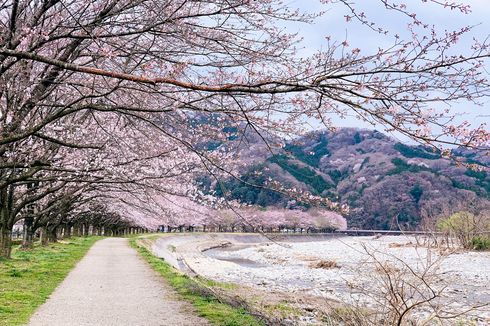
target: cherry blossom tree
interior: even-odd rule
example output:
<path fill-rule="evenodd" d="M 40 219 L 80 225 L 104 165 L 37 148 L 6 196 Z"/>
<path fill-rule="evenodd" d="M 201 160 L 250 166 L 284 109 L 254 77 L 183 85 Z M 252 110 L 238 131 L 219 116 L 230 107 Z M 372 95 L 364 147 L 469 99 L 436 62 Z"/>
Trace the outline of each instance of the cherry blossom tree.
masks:
<path fill-rule="evenodd" d="M 107 199 L 114 208 L 131 207 L 148 212 L 160 206 L 147 195 L 156 193 L 193 197 L 196 192 L 193 183 L 196 169 L 219 178 L 222 173 L 236 177 L 233 154 L 219 145 L 230 141 L 229 128 L 254 130 L 266 143 L 271 152 L 282 145 L 276 136 L 290 136 L 304 132 L 303 122 L 312 119 L 332 128 L 328 116 L 354 114 L 360 119 L 381 125 L 425 144 L 439 146 L 446 144 L 461 145 L 477 149 L 488 149 L 489 134 L 485 126 L 471 126 L 469 122 L 456 123 L 446 106 L 455 103 L 477 104 L 489 96 L 488 74 L 484 68 L 490 51 L 485 40 L 475 40 L 471 48 L 463 52 L 457 47 L 459 40 L 472 33 L 469 25 L 453 31 L 442 31 L 417 17 L 408 4 L 379 0 L 380 8 L 406 21 L 409 26 L 406 37 L 382 28 L 348 1 L 321 0 L 325 10 L 335 6 L 344 6 L 350 10 L 345 23 L 353 23 L 391 39 L 391 45 L 370 53 L 343 40 L 328 39 L 322 50 L 307 58 L 296 55 L 299 37 L 279 27 L 285 22 L 312 23 L 321 13 L 305 14 L 280 1 L 253 0 L 108 0 L 58 1 L 8 0 L 0 3 L 0 248 L 7 248 L 12 226 L 33 204 L 77 184 L 98 185 L 90 191 L 95 197 Z M 430 0 L 442 10 L 459 10 L 463 15 L 471 9 L 466 5 Z M 293 212 L 289 220 L 303 223 L 302 212 Z M 0 256 L 8 256 L 10 249 L 1 249 Z M 133 211 L 128 208 L 125 215 L 140 216 Z M 219 144 L 211 151 L 209 139 Z M 290 190 L 295 195 L 306 197 L 310 195 Z"/>
<path fill-rule="evenodd" d="M 263 232 L 277 230 L 283 228 L 304 231 L 314 230 L 329 231 L 340 229 L 347 229 L 347 223 L 344 217 L 338 213 L 324 208 L 315 208 L 307 210 L 274 208 L 272 207 L 265 209 L 252 206 L 238 207 L 235 212 L 228 210 L 227 213 L 230 216 L 238 217 L 243 226 L 244 230 L 255 232 Z"/>
<path fill-rule="evenodd" d="M 60 131 L 68 141 L 64 145 L 56 144 L 47 147 L 44 139 L 38 140 L 30 139 L 30 151 L 17 151 L 5 160 L 16 168 L 3 170 L 5 177 L 2 181 L 8 200 L 4 208 L 4 215 L 0 225 L 5 235 L 1 243 L 4 255 L 8 256 L 10 251 L 9 232 L 17 221 L 24 219 L 26 231 L 26 247 L 30 246 L 31 235 L 37 227 L 49 227 L 52 236 L 63 221 L 63 214 L 68 214 L 70 205 L 61 210 L 61 205 L 68 194 L 70 200 L 77 198 L 77 202 L 89 199 L 108 200 L 127 194 L 146 193 L 141 189 L 149 189 L 177 193 L 187 193 L 192 186 L 192 169 L 195 164 L 190 154 L 185 154 L 185 148 L 178 143 L 164 139 L 134 123 L 126 125 L 111 114 L 99 114 L 95 113 L 88 118 L 75 119 L 74 131 L 64 129 Z M 68 144 L 75 141 L 69 138 L 84 136 L 88 141 L 79 142 L 75 149 Z M 40 162 L 33 165 L 29 162 Z M 162 180 L 173 180 L 166 183 Z"/>
<path fill-rule="evenodd" d="M 341 215 L 336 212 L 323 209 L 310 209 L 308 212 L 314 222 L 315 227 L 319 229 L 330 229 L 347 230 L 347 222 L 345 218 Z"/>
<path fill-rule="evenodd" d="M 418 19 L 407 4 L 379 1 L 382 8 L 407 20 L 410 35 L 405 39 L 378 26 L 347 1 L 323 1 L 326 10 L 331 6 L 347 6 L 353 14 L 346 16 L 346 21 L 356 20 L 383 35 L 392 35 L 394 44 L 371 54 L 363 54 L 362 49 L 350 48 L 348 42 L 330 41 L 326 49 L 305 60 L 294 56 L 295 35 L 289 35 L 277 27 L 281 21 L 311 22 L 315 15 L 301 14 L 281 2 L 240 0 L 232 1 L 173 1 L 155 0 L 141 1 L 117 0 L 59 1 L 37 2 L 27 1 L 5 1 L 2 6 L 2 74 L 8 94 L 17 94 L 9 104 L 22 108 L 20 117 L 9 117 L 18 110 L 7 109 L 2 116 L 18 127 L 39 107 L 46 108 L 42 119 L 32 120 L 22 128 L 11 128 L 1 143 L 9 143 L 38 133 L 48 124 L 77 110 L 124 111 L 137 115 L 142 111 L 186 111 L 222 112 L 257 129 L 290 132 L 289 127 L 302 116 L 317 118 L 324 122 L 325 115 L 332 112 L 342 114 L 349 110 L 355 112 L 362 119 L 374 120 L 418 140 L 426 142 L 441 141 L 443 135 L 453 136 L 452 142 L 478 147 L 489 140 L 485 128 L 467 129 L 467 123 L 457 126 L 441 123 L 447 117 L 437 112 L 436 103 L 463 100 L 475 101 L 489 94 L 483 60 L 488 57 L 488 44 L 477 40 L 469 53 L 451 53 L 459 39 L 472 31 L 470 27 L 439 33 L 435 27 Z M 466 5 L 435 1 L 429 2 L 441 5 L 441 10 L 458 9 L 463 15 L 471 9 Z M 443 127 L 438 135 L 432 134 L 431 127 Z"/>

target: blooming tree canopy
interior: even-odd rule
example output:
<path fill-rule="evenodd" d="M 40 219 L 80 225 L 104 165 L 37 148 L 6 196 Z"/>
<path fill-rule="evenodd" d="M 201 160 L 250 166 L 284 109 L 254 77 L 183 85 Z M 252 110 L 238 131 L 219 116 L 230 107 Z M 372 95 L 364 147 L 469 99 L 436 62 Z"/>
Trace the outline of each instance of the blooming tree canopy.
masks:
<path fill-rule="evenodd" d="M 311 23 L 323 13 L 303 13 L 282 1 L 260 0 L 8 0 L 0 2 L 0 242 L 4 244 L 13 224 L 26 212 L 29 204 L 69 187 L 74 191 L 76 185 L 95 198 L 111 198 L 127 205 L 130 197 L 156 191 L 173 195 L 196 195 L 193 182 L 197 169 L 218 177 L 221 173 L 233 174 L 233 156 L 220 148 L 210 150 L 209 139 L 225 144 L 230 138 L 229 129 L 254 130 L 274 152 L 274 135 L 295 135 L 304 131 L 303 122 L 312 119 L 332 128 L 329 115 L 355 114 L 359 119 L 380 124 L 424 144 L 439 146 L 450 144 L 488 150 L 490 136 L 485 126 L 471 126 L 469 122 L 455 123 L 446 105 L 463 102 L 477 104 L 489 96 L 488 72 L 484 69 L 490 52 L 486 40 L 476 40 L 465 52 L 456 46 L 460 39 L 471 34 L 471 25 L 452 31 L 440 31 L 428 22 L 421 21 L 408 5 L 398 1 L 378 0 L 380 8 L 405 20 L 408 26 L 406 37 L 382 28 L 349 1 L 320 0 L 325 10 L 335 6 L 345 6 L 351 12 L 344 19 L 389 38 L 392 42 L 372 53 L 350 45 L 347 40 L 326 39 L 323 49 L 306 58 L 297 55 L 298 35 L 287 33 L 281 26 L 285 23 Z M 436 0 L 427 0 L 445 10 L 458 10 L 464 16 L 470 9 L 467 5 Z M 137 202 L 150 202 L 142 197 Z"/>

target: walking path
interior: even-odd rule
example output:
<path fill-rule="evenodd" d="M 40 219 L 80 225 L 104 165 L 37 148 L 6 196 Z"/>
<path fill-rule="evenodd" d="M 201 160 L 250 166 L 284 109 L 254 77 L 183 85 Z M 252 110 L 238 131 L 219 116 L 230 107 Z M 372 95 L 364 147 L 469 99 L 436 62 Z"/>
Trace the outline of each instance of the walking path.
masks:
<path fill-rule="evenodd" d="M 129 325 L 153 326 L 194 325 L 208 325 L 207 321 L 196 316 L 191 305 L 178 300 L 172 289 L 148 266 L 128 244 L 127 239 L 117 238 L 108 238 L 97 242 L 62 283 L 54 292 L 45 304 L 41 306 L 31 319 L 29 326 L 58 326 L 71 326 L 88 325 L 92 326 Z"/>

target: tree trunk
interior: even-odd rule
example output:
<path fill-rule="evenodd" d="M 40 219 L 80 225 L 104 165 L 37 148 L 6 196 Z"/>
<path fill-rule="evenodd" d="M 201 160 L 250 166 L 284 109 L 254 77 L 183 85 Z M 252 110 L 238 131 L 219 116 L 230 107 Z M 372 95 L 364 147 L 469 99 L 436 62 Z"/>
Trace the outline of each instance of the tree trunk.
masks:
<path fill-rule="evenodd" d="M 44 226 L 40 228 L 40 241 L 42 246 L 47 246 L 48 244 L 48 236 L 47 227 Z"/>
<path fill-rule="evenodd" d="M 33 247 L 34 238 L 33 219 L 32 217 L 28 217 L 24 219 L 24 230 L 22 248 L 25 249 L 29 249 Z"/>
<path fill-rule="evenodd" d="M 53 242 L 53 243 L 57 242 L 57 227 L 54 227 L 49 230 L 47 228 L 47 238 L 49 242 Z"/>
<path fill-rule="evenodd" d="M 11 230 L 8 230 L 8 228 L 2 228 L 4 227 L 0 228 L 0 258 L 5 258 L 9 259 L 11 256 L 11 249 L 12 245 Z"/>
<path fill-rule="evenodd" d="M 11 219 L 11 213 L 13 202 L 13 193 L 14 189 L 13 186 L 1 188 L 0 191 L 0 253 L 0 257 L 7 258 L 7 259 L 11 257 L 12 235 L 13 223 Z"/>
<path fill-rule="evenodd" d="M 89 234 L 89 225 L 87 224 L 83 224 L 83 236 L 87 237 Z"/>
<path fill-rule="evenodd" d="M 70 238 L 71 236 L 71 226 L 69 224 L 65 224 L 64 231 L 64 233 L 63 237 L 66 238 Z"/>

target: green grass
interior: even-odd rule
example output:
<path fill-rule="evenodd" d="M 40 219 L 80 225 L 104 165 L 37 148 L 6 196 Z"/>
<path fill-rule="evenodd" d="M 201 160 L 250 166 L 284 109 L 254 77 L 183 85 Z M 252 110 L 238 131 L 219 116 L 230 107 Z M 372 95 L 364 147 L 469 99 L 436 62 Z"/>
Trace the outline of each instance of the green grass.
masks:
<path fill-rule="evenodd" d="M 132 247 L 136 249 L 143 258 L 149 263 L 151 267 L 163 277 L 176 291 L 182 298 L 193 304 L 200 316 L 205 318 L 214 325 L 227 326 L 260 326 L 265 324 L 248 313 L 245 309 L 233 307 L 227 304 L 219 302 L 219 300 L 202 290 L 202 285 L 192 278 L 179 272 L 161 259 L 155 256 L 144 247 L 137 244 L 137 239 L 131 237 L 130 242 Z M 201 281 L 207 286 L 227 288 L 233 287 L 233 285 L 227 285 L 207 280 Z"/>
<path fill-rule="evenodd" d="M 490 238 L 486 237 L 478 236 L 471 238 L 471 247 L 473 250 L 482 251 L 486 251 L 490 250 Z"/>
<path fill-rule="evenodd" d="M 288 318 L 291 316 L 300 316 L 302 315 L 302 311 L 300 309 L 293 307 L 287 302 L 283 301 L 269 306 L 266 306 L 266 310 L 272 315 L 278 315 L 283 319 Z"/>
<path fill-rule="evenodd" d="M 100 237 L 89 237 L 85 238 L 75 238 L 43 247 L 38 246 L 31 250 L 24 251 L 14 248 L 11 260 L 0 260 L 0 325 L 22 325 L 26 323 L 36 308 L 45 302 L 48 297 L 69 272 L 88 250 Z"/>

